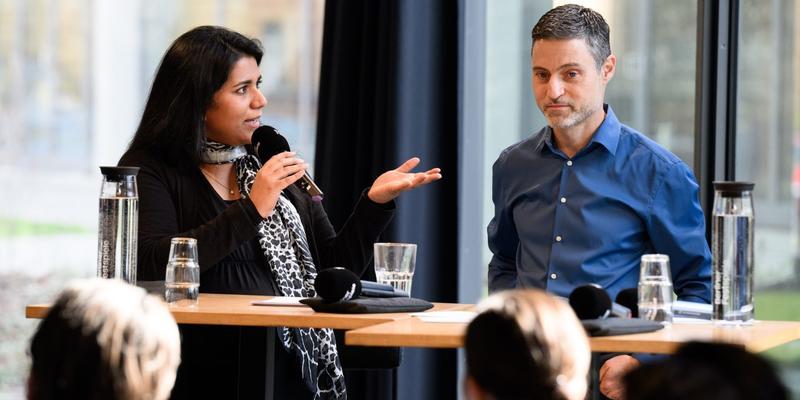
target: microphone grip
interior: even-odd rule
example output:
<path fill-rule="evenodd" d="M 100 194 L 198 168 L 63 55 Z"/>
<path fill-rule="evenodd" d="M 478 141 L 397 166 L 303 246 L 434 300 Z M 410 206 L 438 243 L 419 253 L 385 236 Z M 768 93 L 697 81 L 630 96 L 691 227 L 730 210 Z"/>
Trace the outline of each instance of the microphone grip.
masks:
<path fill-rule="evenodd" d="M 318 202 L 322 200 L 323 196 L 323 193 L 317 185 L 309 178 L 307 174 L 304 174 L 296 183 L 300 188 L 311 196 L 313 200 Z"/>

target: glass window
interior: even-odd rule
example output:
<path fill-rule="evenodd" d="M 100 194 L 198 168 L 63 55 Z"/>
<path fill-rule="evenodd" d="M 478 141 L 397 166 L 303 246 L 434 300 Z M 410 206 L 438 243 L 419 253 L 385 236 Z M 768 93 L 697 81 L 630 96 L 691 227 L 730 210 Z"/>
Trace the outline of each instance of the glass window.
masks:
<path fill-rule="evenodd" d="M 223 25 L 261 40 L 266 52 L 261 65 L 264 83 L 261 87 L 269 102 L 262 121 L 279 128 L 306 161 L 313 163 L 318 79 L 324 0 L 196 0 L 115 2 L 83 0 L 0 0 L 0 188 L 0 310 L 4 310 L 0 331 L 0 398 L 22 398 L 28 365 L 25 351 L 37 321 L 23 319 L 24 304 L 47 301 L 69 278 L 94 276 L 96 260 L 97 200 L 101 178 L 98 165 L 116 164 L 134 133 L 157 66 L 170 43 L 182 33 L 197 25 Z"/>
<path fill-rule="evenodd" d="M 737 180 L 754 181 L 755 243 L 755 287 L 756 319 L 800 320 L 800 294 L 797 289 L 800 285 L 800 236 L 798 231 L 800 212 L 800 68 L 800 4 L 797 0 L 741 1 L 738 61 L 738 77 L 735 172 Z M 797 366 L 800 361 L 800 344 L 795 342 L 768 353 L 785 367 L 794 368 L 785 370 L 788 385 L 798 387 Z"/>
<path fill-rule="evenodd" d="M 754 201 L 756 216 L 756 282 L 759 287 L 770 287 L 796 277 L 795 262 L 798 253 L 797 230 L 798 200 L 800 185 L 800 174 L 795 174 L 795 170 L 800 170 L 800 146 L 798 82 L 798 26 L 794 20 L 796 1 L 742 1 L 741 6 L 740 36 L 739 40 L 736 157 L 736 179 L 755 182 Z"/>

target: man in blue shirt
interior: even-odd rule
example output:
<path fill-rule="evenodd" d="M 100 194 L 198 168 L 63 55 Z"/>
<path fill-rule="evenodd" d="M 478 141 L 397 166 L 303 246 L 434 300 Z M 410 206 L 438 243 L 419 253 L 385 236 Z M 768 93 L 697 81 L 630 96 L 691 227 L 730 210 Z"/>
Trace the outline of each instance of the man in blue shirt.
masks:
<path fill-rule="evenodd" d="M 608 26 L 602 16 L 590 9 L 574 5 L 556 7 L 544 15 L 532 30 L 532 88 L 537 104 L 548 121 L 548 126 L 532 136 L 504 150 L 493 166 L 493 197 L 495 215 L 488 227 L 488 242 L 493 255 L 488 272 L 490 292 L 519 287 L 538 287 L 565 297 L 577 286 L 594 282 L 604 287 L 613 299 L 621 289 L 637 287 L 641 254 L 662 253 L 670 257 L 673 285 L 679 300 L 710 302 L 710 253 L 705 237 L 704 216 L 698 200 L 698 185 L 689 167 L 677 157 L 640 133 L 620 123 L 611 108 L 603 102 L 606 86 L 615 72 L 616 57 L 610 51 Z M 611 358 L 600 370 L 600 391 L 612 398 L 622 398 L 620 376 L 639 363 L 628 355 Z"/>

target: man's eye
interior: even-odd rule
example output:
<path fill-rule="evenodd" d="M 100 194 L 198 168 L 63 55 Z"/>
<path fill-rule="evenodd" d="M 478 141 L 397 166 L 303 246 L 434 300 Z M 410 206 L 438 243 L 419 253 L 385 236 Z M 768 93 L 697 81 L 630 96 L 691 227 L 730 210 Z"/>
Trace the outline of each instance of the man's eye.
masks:
<path fill-rule="evenodd" d="M 538 72 L 534 74 L 536 78 L 543 81 L 548 79 L 548 75 L 546 73 L 542 72 Z"/>
<path fill-rule="evenodd" d="M 568 77 L 571 78 L 577 78 L 579 74 L 575 71 L 569 71 L 567 74 Z"/>

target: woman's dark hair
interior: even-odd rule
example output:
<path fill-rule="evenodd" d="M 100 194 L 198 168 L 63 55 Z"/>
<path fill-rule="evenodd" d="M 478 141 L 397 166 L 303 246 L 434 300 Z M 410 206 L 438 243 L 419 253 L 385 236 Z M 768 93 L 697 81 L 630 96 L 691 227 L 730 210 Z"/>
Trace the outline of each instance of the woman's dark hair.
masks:
<path fill-rule="evenodd" d="M 528 341 L 513 317 L 494 311 L 487 311 L 477 316 L 469 326 L 466 337 L 467 359 L 467 367 L 470 374 L 480 386 L 500 400 L 541 398 L 555 400 L 563 400 L 562 396 L 558 393 L 555 380 L 555 375 L 549 368 L 549 364 L 544 358 L 548 357 L 546 347 L 536 342 L 534 334 L 530 338 L 536 351 L 532 352 Z M 532 353 L 538 356 L 533 358 Z"/>
<path fill-rule="evenodd" d="M 565 302 L 537 289 L 503 291 L 483 300 L 478 306 L 481 313 L 472 320 L 467 329 L 465 342 L 467 373 L 482 390 L 490 394 L 497 400 L 537 399 L 550 400 L 584 399 L 586 391 L 586 378 L 590 362 L 590 351 L 588 339 L 575 315 Z"/>
<path fill-rule="evenodd" d="M 212 26 L 200 26 L 185 33 L 175 40 L 165 54 L 156 73 L 148 99 L 139 125 L 129 147 L 130 150 L 144 149 L 155 152 L 169 162 L 186 167 L 188 159 L 192 166 L 199 164 L 204 139 L 203 118 L 212 103 L 214 93 L 219 90 L 227 79 L 233 65 L 241 58 L 247 56 L 253 57 L 259 65 L 263 52 L 259 41 L 222 27 Z"/>

